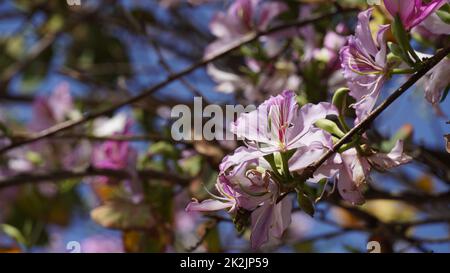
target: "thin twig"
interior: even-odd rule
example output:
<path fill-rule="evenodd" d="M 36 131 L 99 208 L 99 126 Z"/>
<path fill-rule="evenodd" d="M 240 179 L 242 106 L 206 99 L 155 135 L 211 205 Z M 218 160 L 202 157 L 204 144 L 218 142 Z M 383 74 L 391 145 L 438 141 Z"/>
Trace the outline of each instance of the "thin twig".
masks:
<path fill-rule="evenodd" d="M 169 137 L 165 137 L 159 134 L 132 135 L 118 135 L 100 136 L 85 134 L 70 133 L 72 134 L 68 134 L 54 135 L 49 137 L 48 139 L 84 139 L 92 141 L 96 141 L 101 142 L 106 141 L 129 142 L 138 142 L 159 141 L 170 141 L 175 142 Z M 16 135 L 8 136 L 0 135 L 0 138 L 5 137 L 13 140 L 16 139 L 20 140 L 21 139 L 25 139 L 29 137 L 27 134 L 22 135 L 17 133 Z M 177 141 L 178 144 L 181 141 Z"/>
<path fill-rule="evenodd" d="M 90 168 L 81 171 L 63 170 L 59 170 L 43 174 L 33 174 L 27 173 L 19 174 L 0 180 L 0 190 L 8 187 L 21 185 L 29 183 L 39 183 L 51 181 L 58 181 L 62 180 L 96 176 L 104 176 L 122 179 L 130 178 L 131 174 L 125 170 L 100 169 L 98 168 Z M 175 184 L 183 185 L 187 185 L 190 180 L 186 178 L 175 175 L 168 172 L 163 172 L 155 170 L 147 169 L 138 171 L 138 175 L 143 179 L 156 179 L 165 180 Z"/>

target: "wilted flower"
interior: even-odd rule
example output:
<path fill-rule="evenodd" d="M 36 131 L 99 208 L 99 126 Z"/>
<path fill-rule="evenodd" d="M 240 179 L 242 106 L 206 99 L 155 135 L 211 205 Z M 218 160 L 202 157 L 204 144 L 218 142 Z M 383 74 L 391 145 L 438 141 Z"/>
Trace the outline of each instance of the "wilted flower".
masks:
<path fill-rule="evenodd" d="M 445 4 L 446 0 L 433 0 L 426 3 L 422 0 L 384 0 L 385 6 L 389 13 L 394 17 L 399 16 L 406 30 L 411 30 L 415 26 L 416 26 L 426 19 L 428 16 Z"/>

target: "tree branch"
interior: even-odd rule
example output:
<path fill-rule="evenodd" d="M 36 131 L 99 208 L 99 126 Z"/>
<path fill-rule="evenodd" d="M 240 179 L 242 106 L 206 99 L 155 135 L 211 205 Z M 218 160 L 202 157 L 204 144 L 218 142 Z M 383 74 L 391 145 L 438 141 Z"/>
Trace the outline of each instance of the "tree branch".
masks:
<path fill-rule="evenodd" d="M 96 168 L 88 168 L 81 171 L 59 170 L 44 174 L 28 173 L 19 174 L 0 180 L 0 190 L 8 187 L 21 185 L 29 183 L 41 183 L 51 181 L 58 181 L 62 180 L 96 176 L 104 176 L 123 179 L 130 178 L 131 174 L 125 170 L 100 169 Z M 189 179 L 172 174 L 168 172 L 161 172 L 156 170 L 146 169 L 138 171 L 138 174 L 141 179 L 159 179 L 168 181 L 174 184 L 187 185 L 190 181 Z"/>
<path fill-rule="evenodd" d="M 20 146 L 34 142 L 78 126 L 90 120 L 109 114 L 122 107 L 139 101 L 143 99 L 169 84 L 189 74 L 198 69 L 227 55 L 245 45 L 255 41 L 261 37 L 275 33 L 285 29 L 296 27 L 300 27 L 320 21 L 324 20 L 336 15 L 358 11 L 353 8 L 334 12 L 319 16 L 309 19 L 280 25 L 265 31 L 253 32 L 246 35 L 239 39 L 224 50 L 212 56 L 206 58 L 177 73 L 170 75 L 164 80 L 135 96 L 118 103 L 105 109 L 86 115 L 80 119 L 63 122 L 35 134 L 31 138 L 12 143 L 0 149 L 0 154 Z"/>
<path fill-rule="evenodd" d="M 318 168 L 346 143 L 347 143 L 356 135 L 365 132 L 371 123 L 388 107 L 411 87 L 450 53 L 450 46 L 441 50 L 434 56 L 430 59 L 426 60 L 420 69 L 415 73 L 399 88 L 395 91 L 384 101 L 364 119 L 347 133 L 334 145 L 332 149 L 328 150 L 322 157 L 309 167 L 307 169 L 304 173 L 305 178 L 311 177 Z"/>

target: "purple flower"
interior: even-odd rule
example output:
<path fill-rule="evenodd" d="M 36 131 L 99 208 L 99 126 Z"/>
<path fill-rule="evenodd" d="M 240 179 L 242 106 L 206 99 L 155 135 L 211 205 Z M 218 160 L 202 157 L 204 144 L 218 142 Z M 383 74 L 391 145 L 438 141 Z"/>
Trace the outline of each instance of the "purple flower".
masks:
<path fill-rule="evenodd" d="M 384 0 L 385 6 L 389 13 L 394 17 L 399 16 L 406 30 L 411 30 L 415 26 L 416 26 L 426 19 L 428 16 L 445 4 L 446 0 L 433 0 L 428 3 L 424 3 L 424 1 L 420 0 Z"/>
<path fill-rule="evenodd" d="M 254 78 L 219 69 L 211 63 L 207 67 L 207 74 L 217 83 L 216 90 L 225 93 L 231 93 L 241 91 L 246 99 L 251 102 L 261 102 L 269 96 L 280 92 L 276 90 L 283 90 L 288 89 L 293 90 L 298 89 L 301 80 L 297 74 L 295 66 L 292 62 L 280 59 L 277 62 L 267 66 L 253 59 L 247 59 L 246 62 L 249 69 L 258 75 L 256 82 Z"/>
<path fill-rule="evenodd" d="M 418 28 L 419 29 L 419 33 L 421 33 L 425 32 L 427 38 L 433 35 L 448 35 L 450 32 L 450 24 L 448 24 L 441 19 L 436 13 L 433 13 L 424 20 L 420 25 L 415 28 L 414 29 L 415 32 Z"/>
<path fill-rule="evenodd" d="M 357 15 L 359 20 L 356 28 L 355 35 L 350 37 L 348 41 L 348 45 L 343 48 L 340 53 L 340 58 L 344 76 L 348 83 L 350 90 L 350 95 L 356 99 L 355 107 L 357 118 L 355 122 L 358 123 L 370 113 L 374 106 L 379 95 L 381 88 L 386 80 L 387 62 L 387 50 L 386 46 L 385 33 L 389 26 L 381 26 L 378 32 L 376 41 L 373 40 L 369 25 L 372 9 L 369 9 Z"/>
<path fill-rule="evenodd" d="M 195 199 L 191 202 L 190 202 L 186 208 L 186 211 L 190 212 L 193 211 L 199 211 L 204 212 L 224 210 L 227 209 L 231 213 L 235 212 L 237 208 L 237 199 L 239 195 L 231 186 L 227 184 L 225 180 L 219 177 L 216 183 L 215 187 L 219 195 L 215 195 L 211 194 L 214 199 L 208 199 L 201 202 Z"/>
<path fill-rule="evenodd" d="M 214 199 L 206 200 L 200 203 L 196 200 L 190 203 L 186 209 L 188 211 L 214 211 L 226 209 L 231 213 L 235 213 L 237 208 L 243 208 L 250 211 L 253 210 L 267 198 L 266 195 L 269 193 L 266 189 L 266 183 L 261 176 L 251 171 L 255 169 L 257 161 L 255 160 L 243 161 L 239 164 L 235 164 L 229 160 L 233 157 L 231 156 L 226 156 L 220 165 L 220 172 L 215 187 L 219 195 L 210 194 Z M 235 150 L 238 154 L 242 147 Z M 251 195 L 247 193 L 255 193 L 255 195 Z"/>
<path fill-rule="evenodd" d="M 324 38 L 324 43 L 322 48 L 314 49 L 314 58 L 318 60 L 324 61 L 332 69 L 338 69 L 339 65 L 339 56 L 338 51 L 346 45 L 347 41 L 346 37 L 339 34 L 333 31 L 328 31 Z"/>
<path fill-rule="evenodd" d="M 81 249 L 82 253 L 124 253 L 123 244 L 122 239 L 111 236 L 98 235 L 94 235 L 89 237 L 81 242 Z"/>
<path fill-rule="evenodd" d="M 226 48 L 235 41 L 235 40 L 252 31 L 263 30 L 267 28 L 272 20 L 282 13 L 287 10 L 287 5 L 282 2 L 253 0 L 235 0 L 226 13 L 220 12 L 214 16 L 210 24 L 210 30 L 217 38 L 217 40 L 210 44 L 206 49 L 205 56 L 213 55 L 218 52 L 220 52 Z"/>
<path fill-rule="evenodd" d="M 285 230 L 287 229 L 291 222 L 292 200 L 288 197 L 286 197 L 277 204 L 275 198 L 268 200 L 251 214 L 251 245 L 253 249 L 258 249 L 271 238 L 281 238 Z"/>
<path fill-rule="evenodd" d="M 337 187 L 342 198 L 354 204 L 360 204 L 364 203 L 364 198 L 362 194 L 362 188 L 364 184 L 370 181 L 370 177 L 369 175 L 372 167 L 382 171 L 402 165 L 409 162 L 413 159 L 403 153 L 403 141 L 398 141 L 393 149 L 388 153 L 374 153 L 367 157 L 360 156 L 355 148 L 346 151 L 341 154 L 342 163 L 337 165 L 338 169 L 337 178 Z"/>
<path fill-rule="evenodd" d="M 33 104 L 33 113 L 32 120 L 30 124 L 30 130 L 35 131 L 40 131 L 48 128 L 56 124 L 64 121 L 69 118 L 70 114 L 75 110 L 72 97 L 70 93 L 69 86 L 67 83 L 63 83 L 56 88 L 52 93 L 49 98 L 38 97 Z"/>
<path fill-rule="evenodd" d="M 69 84 L 64 83 L 57 86 L 52 92 L 49 97 L 36 97 L 33 103 L 32 108 L 32 117 L 31 121 L 28 126 L 31 131 L 38 132 L 42 130 L 46 129 L 58 123 L 65 121 L 74 110 L 73 99 L 70 93 Z"/>
<path fill-rule="evenodd" d="M 281 202 L 277 203 L 280 194 L 280 190 L 277 183 L 272 180 L 269 173 L 257 171 L 258 160 L 243 161 L 239 164 L 235 164 L 230 160 L 232 156 L 225 157 L 220 166 L 220 173 L 216 183 L 216 188 L 219 195 L 211 194 L 214 199 L 210 199 L 199 202 L 194 199 L 186 208 L 187 211 L 217 211 L 225 209 L 230 213 L 236 213 L 238 209 L 244 209 L 251 212 L 251 242 L 252 248 L 258 248 L 268 241 L 271 237 L 280 238 L 285 230 L 289 225 L 291 220 L 292 200 L 288 197 L 284 198 Z M 243 148 L 238 148 L 237 153 Z"/>
<path fill-rule="evenodd" d="M 132 194 L 133 202 L 138 203 L 143 200 L 143 192 L 142 185 L 139 179 L 137 171 L 137 162 L 138 154 L 136 150 L 131 146 L 129 142 L 123 141 L 108 140 L 96 147 L 93 152 L 92 159 L 92 165 L 97 168 L 103 169 L 122 170 L 128 171 L 131 177 L 128 181 Z M 116 134 L 125 135 L 130 134 L 131 120 L 127 119 L 122 123 L 123 127 L 121 131 L 117 127 L 117 120 L 123 120 L 118 118 L 123 116 L 119 115 L 108 122 L 104 122 L 101 126 L 102 130 L 97 129 L 98 133 L 104 133 L 109 130 L 114 133 L 110 136 L 118 135 Z M 103 183 L 107 183 L 111 184 L 117 182 L 115 179 L 108 177 L 100 177 L 99 181 Z"/>
<path fill-rule="evenodd" d="M 450 77 L 449 79 L 450 71 L 450 58 L 445 58 L 428 73 L 425 75 L 424 80 L 425 98 L 431 103 L 435 105 L 439 103 L 442 97 L 445 90 L 449 88 L 450 82 Z"/>
<path fill-rule="evenodd" d="M 237 121 L 231 124 L 231 131 L 239 137 L 245 139 L 248 149 L 241 149 L 239 153 L 235 153 L 234 157 L 235 163 L 245 160 L 249 160 L 277 152 L 284 152 L 304 146 L 308 146 L 317 132 L 312 130 L 314 123 L 318 120 L 323 119 L 328 115 L 337 115 L 337 109 L 330 103 L 308 104 L 299 109 L 296 99 L 295 93 L 291 91 L 285 91 L 276 97 L 272 97 L 260 105 L 256 110 L 249 113 L 241 114 Z"/>
<path fill-rule="evenodd" d="M 37 154 L 35 162 L 29 162 L 30 165 L 38 166 L 47 169 L 58 169 L 62 167 L 69 169 L 80 168 L 86 166 L 86 160 L 90 157 L 91 149 L 90 143 L 86 140 L 72 139 L 74 140 L 64 140 L 47 139 L 36 142 L 30 145 L 31 150 Z M 37 97 L 33 103 L 31 120 L 27 127 L 33 132 L 38 132 L 45 129 L 67 120 L 80 118 L 81 114 L 74 106 L 73 99 L 70 92 L 68 83 L 62 83 L 55 88 L 49 97 Z M 26 158 L 25 153 L 22 158 Z M 19 161 L 14 162 L 19 164 Z"/>

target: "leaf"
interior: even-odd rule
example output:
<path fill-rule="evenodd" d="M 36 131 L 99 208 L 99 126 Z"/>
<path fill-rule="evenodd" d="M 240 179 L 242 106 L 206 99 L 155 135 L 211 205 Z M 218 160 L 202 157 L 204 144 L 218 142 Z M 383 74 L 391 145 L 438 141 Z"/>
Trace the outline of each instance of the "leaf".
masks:
<path fill-rule="evenodd" d="M 221 245 L 219 229 L 216 225 L 215 227 L 211 228 L 208 234 L 205 239 L 205 243 L 207 244 L 208 251 L 213 253 L 217 253 L 221 251 L 222 250 Z"/>
<path fill-rule="evenodd" d="M 297 194 L 297 199 L 300 209 L 312 217 L 314 216 L 315 211 L 314 206 L 312 202 L 309 198 L 309 197 L 304 194 L 303 192 L 299 191 Z"/>
<path fill-rule="evenodd" d="M 406 141 L 406 140 L 411 139 L 412 136 L 414 131 L 414 127 L 410 124 L 404 124 L 392 137 L 391 139 L 382 142 L 380 147 L 382 152 L 386 152 L 386 153 L 391 151 L 399 140 Z"/>
<path fill-rule="evenodd" d="M 322 199 L 326 191 L 326 187 L 328 183 L 328 179 L 326 178 L 322 178 L 317 184 L 318 186 L 315 193 L 316 197 L 315 201 L 316 203 Z"/>
<path fill-rule="evenodd" d="M 394 43 L 390 42 L 388 42 L 388 46 L 391 52 L 396 56 L 400 58 L 407 63 L 411 65 L 413 62 L 409 56 L 409 54 L 403 50 L 400 46 Z"/>
<path fill-rule="evenodd" d="M 178 157 L 178 151 L 173 144 L 170 143 L 165 141 L 160 141 L 153 144 L 149 147 L 148 152 L 153 155 L 154 154 L 158 154 L 166 156 L 167 158 L 171 158 L 174 159 Z"/>
<path fill-rule="evenodd" d="M 125 230 L 132 229 L 149 229 L 155 225 L 155 221 L 148 204 L 135 204 L 125 201 L 115 200 L 113 201 L 109 201 L 103 205 L 96 208 L 91 211 L 91 218 L 100 225 L 106 228 Z"/>
<path fill-rule="evenodd" d="M 196 151 L 200 154 L 208 157 L 217 163 L 220 163 L 224 155 L 223 151 L 216 145 L 209 143 L 206 141 L 195 141 L 193 144 Z"/>
<path fill-rule="evenodd" d="M 26 240 L 24 236 L 20 230 L 13 226 L 6 224 L 1 224 L 0 226 L 0 230 L 7 235 L 12 238 L 17 242 L 20 244 L 24 245 L 26 244 Z"/>
<path fill-rule="evenodd" d="M 450 24 L 450 12 L 443 10 L 440 10 L 436 11 L 436 13 L 441 20 L 447 24 Z"/>
<path fill-rule="evenodd" d="M 10 135 L 11 133 L 9 129 L 6 124 L 5 124 L 0 121 L 0 132 L 2 132 L 2 137 L 5 136 L 6 136 L 6 137 Z"/>
<path fill-rule="evenodd" d="M 181 160 L 180 163 L 179 162 L 181 169 L 188 174 L 189 174 L 190 177 L 194 177 L 198 175 L 202 169 L 202 161 L 203 157 L 199 155 L 197 155 Z"/>

